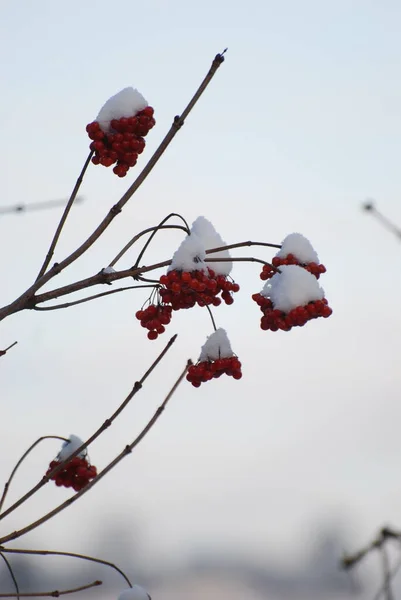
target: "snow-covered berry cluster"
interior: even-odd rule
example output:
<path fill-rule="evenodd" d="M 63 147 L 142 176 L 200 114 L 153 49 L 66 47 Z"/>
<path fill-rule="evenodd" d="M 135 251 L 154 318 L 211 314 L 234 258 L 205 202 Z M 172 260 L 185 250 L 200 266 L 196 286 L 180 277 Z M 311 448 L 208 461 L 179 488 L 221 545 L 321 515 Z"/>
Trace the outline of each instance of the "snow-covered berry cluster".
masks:
<path fill-rule="evenodd" d="M 316 277 L 299 265 L 281 265 L 280 269 L 266 282 L 261 292 L 253 295 L 253 300 L 258 304 L 263 314 L 260 325 L 263 330 L 279 331 L 277 330 L 289 331 L 295 326 L 303 326 L 307 321 L 320 317 L 328 317 L 332 314 L 332 310 L 329 306 L 324 296 L 324 292 L 317 281 Z"/>
<path fill-rule="evenodd" d="M 173 269 L 160 277 L 160 283 L 163 287 L 159 290 L 160 295 L 164 302 L 170 304 L 174 310 L 191 308 L 197 304 L 200 306 L 219 306 L 222 300 L 227 304 L 232 304 L 234 300 L 231 292 L 238 292 L 240 288 L 239 285 L 222 275 L 217 275 L 214 270 L 206 267 L 205 271 L 201 270 L 187 271 Z"/>
<path fill-rule="evenodd" d="M 107 101 L 100 111 L 96 119 L 85 127 L 91 141 L 90 148 L 94 153 L 92 163 L 96 165 L 100 164 L 106 167 L 114 165 L 113 172 L 120 177 L 125 177 L 130 167 L 135 166 L 139 155 L 143 152 L 145 145 L 144 138 L 155 124 L 154 109 L 149 106 L 141 94 L 132 88 L 126 88 Z"/>
<path fill-rule="evenodd" d="M 264 265 L 260 274 L 260 279 L 265 280 L 270 279 L 277 272 L 277 268 L 283 265 L 297 265 L 302 267 L 308 271 L 318 279 L 320 275 L 326 272 L 325 266 L 319 263 L 319 259 L 317 254 L 309 240 L 299 233 L 291 233 L 283 240 L 281 248 L 272 259 L 272 265 Z"/>
<path fill-rule="evenodd" d="M 135 316 L 140 322 L 142 327 L 148 329 L 147 337 L 151 340 L 157 339 L 158 335 L 165 333 L 165 325 L 167 325 L 171 322 L 172 307 L 168 305 L 159 303 L 157 304 L 150 304 L 144 309 L 137 311 Z"/>
<path fill-rule="evenodd" d="M 62 486 L 68 488 L 72 487 L 76 491 L 78 491 L 85 487 L 90 480 L 94 479 L 97 475 L 97 470 L 95 466 L 89 464 L 86 458 L 76 456 L 69 461 L 61 470 L 51 477 L 55 482 L 57 486 Z M 57 460 L 52 460 L 46 475 L 48 475 L 53 469 L 59 465 L 61 461 Z"/>
<path fill-rule="evenodd" d="M 76 492 L 88 485 L 86 484 L 97 476 L 97 470 L 95 466 L 91 465 L 88 460 L 86 449 L 65 464 L 66 465 L 50 478 L 55 481 L 57 486 L 62 486 L 68 488 L 72 487 Z M 61 449 L 55 460 L 51 461 L 48 469 L 45 475 L 49 475 L 51 471 L 61 463 L 68 459 L 68 457 L 76 451 L 83 443 L 81 439 L 75 435 L 71 435 L 63 444 Z"/>
<path fill-rule="evenodd" d="M 241 363 L 237 357 L 233 352 L 226 331 L 220 327 L 208 337 L 201 350 L 201 354 L 197 363 L 189 367 L 186 379 L 195 387 L 200 387 L 201 383 L 209 381 L 214 378 L 218 378 L 222 375 L 225 374 L 239 380 L 242 376 Z"/>

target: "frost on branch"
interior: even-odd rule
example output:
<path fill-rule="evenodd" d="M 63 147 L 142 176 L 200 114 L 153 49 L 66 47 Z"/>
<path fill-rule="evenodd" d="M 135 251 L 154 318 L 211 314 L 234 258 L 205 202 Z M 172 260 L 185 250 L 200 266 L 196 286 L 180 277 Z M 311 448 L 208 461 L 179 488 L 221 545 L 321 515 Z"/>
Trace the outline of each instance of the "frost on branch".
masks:
<path fill-rule="evenodd" d="M 199 359 L 196 364 L 188 368 L 187 379 L 195 387 L 200 387 L 201 383 L 219 377 L 224 374 L 231 376 L 235 379 L 240 379 L 242 376 L 241 367 L 241 363 L 233 352 L 231 346 L 229 339 L 225 330 L 221 328 L 219 328 L 207 338 L 206 342 L 202 347 Z"/>
<path fill-rule="evenodd" d="M 155 125 L 154 111 L 140 93 L 129 86 L 122 90 L 108 100 L 100 110 L 96 120 L 86 125 L 86 130 L 91 141 L 90 149 L 94 154 L 92 158 L 92 164 L 109 167 L 115 164 L 113 172 L 120 177 L 124 177 L 130 168 L 136 165 L 138 157 L 145 149 L 145 142 L 144 138 Z"/>
<path fill-rule="evenodd" d="M 120 593 L 118 600 L 151 600 L 151 596 L 145 591 L 145 589 L 138 585 L 135 585 L 131 588 L 129 588 Z"/>
<path fill-rule="evenodd" d="M 66 440 L 62 445 L 62 447 L 57 457 L 60 462 L 65 460 L 72 454 L 83 444 L 83 440 L 81 440 L 78 436 L 71 434 L 67 442 Z M 82 457 L 86 457 L 86 449 L 84 449 L 78 456 Z"/>
<path fill-rule="evenodd" d="M 272 277 L 276 271 L 276 268 L 282 265 L 298 265 L 303 267 L 318 279 L 322 273 L 326 272 L 325 266 L 319 263 L 319 259 L 317 253 L 308 239 L 299 233 L 290 233 L 283 241 L 280 249 L 272 260 L 273 269 L 271 265 L 264 265 L 260 276 L 262 280 L 266 280 Z"/>
<path fill-rule="evenodd" d="M 127 118 L 136 116 L 141 111 L 148 106 L 148 103 L 139 91 L 131 87 L 126 87 L 108 99 L 99 112 L 95 120 L 97 121 L 104 132 L 110 132 L 110 124 L 113 119 L 117 120 L 123 117 Z"/>
<path fill-rule="evenodd" d="M 253 295 L 253 300 L 259 305 L 263 315 L 261 319 L 261 329 L 275 331 L 280 330 L 288 331 L 294 326 L 302 326 L 309 320 L 320 317 L 328 317 L 333 313 L 324 296 L 324 291 L 320 286 L 315 276 L 299 265 L 282 265 L 276 273 L 265 284 L 261 292 Z"/>
<path fill-rule="evenodd" d="M 204 243 L 198 235 L 192 232 L 191 234 L 186 236 L 180 246 L 175 252 L 173 256 L 171 265 L 168 268 L 168 272 L 173 270 L 184 271 L 193 271 L 197 270 L 206 271 L 207 267 L 204 261 L 206 255 Z"/>
<path fill-rule="evenodd" d="M 224 246 L 226 245 L 219 233 L 215 229 L 212 223 L 203 216 L 199 216 L 193 223 L 191 229 L 191 233 L 195 233 L 202 241 L 205 249 L 207 250 Z M 226 276 L 229 275 L 232 269 L 232 262 L 228 261 L 224 261 L 222 262 L 213 262 L 212 266 L 215 273 Z M 227 259 L 231 258 L 228 249 L 208 255 L 214 258 L 222 258 Z"/>

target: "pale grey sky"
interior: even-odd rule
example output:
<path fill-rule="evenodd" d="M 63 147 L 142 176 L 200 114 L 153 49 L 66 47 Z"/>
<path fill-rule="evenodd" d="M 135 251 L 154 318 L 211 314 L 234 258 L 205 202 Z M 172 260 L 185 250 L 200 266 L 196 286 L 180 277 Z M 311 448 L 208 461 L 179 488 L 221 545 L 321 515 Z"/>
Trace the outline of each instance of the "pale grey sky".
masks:
<path fill-rule="evenodd" d="M 258 266 L 240 265 L 233 274 L 243 288 L 233 306 L 216 310 L 217 322 L 228 330 L 235 351 L 244 364 L 241 382 L 221 379 L 196 389 L 184 384 L 161 421 L 138 450 L 78 504 L 28 537 L 42 545 L 75 548 L 97 522 L 118 510 L 127 515 L 127 525 L 142 520 L 148 557 L 178 556 L 192 545 L 213 542 L 218 548 L 237 548 L 250 557 L 272 552 L 278 560 L 296 560 L 317 533 L 309 524 L 326 519 L 342 522 L 355 546 L 364 543 L 383 521 L 401 525 L 399 472 L 400 372 L 398 363 L 401 245 L 359 208 L 366 197 L 376 198 L 384 212 L 401 225 L 399 158 L 401 154 L 401 38 L 401 6 L 397 1 L 340 0 L 334 3 L 308 0 L 186 3 L 179 1 L 143 3 L 69 2 L 3 2 L 0 9 L 1 91 L 1 205 L 66 197 L 88 152 L 85 127 L 108 97 L 129 84 L 138 88 L 155 108 L 156 123 L 137 173 L 195 90 L 217 52 L 229 46 L 226 62 L 153 174 L 99 243 L 59 280 L 65 283 L 94 273 L 107 264 L 135 231 L 156 223 L 170 211 L 180 212 L 190 221 L 202 214 L 211 220 L 227 242 L 251 239 L 278 242 L 288 233 L 298 230 L 311 239 L 328 271 L 321 280 L 334 315 L 287 334 L 260 331 L 258 309 L 249 296 L 261 288 Z M 87 436 L 111 413 L 172 333 L 181 335 L 166 361 L 122 417 L 91 449 L 92 462 L 101 467 L 130 441 L 156 407 L 188 356 L 195 358 L 211 326 L 206 313 L 200 309 L 175 315 L 164 341 L 148 342 L 134 315 L 147 296 L 128 292 L 61 312 L 19 314 L 1 324 L 1 348 L 17 339 L 19 343 L 1 363 L 4 446 L 0 466 L 4 478 L 29 443 L 43 434 Z M 55 210 L 0 218 L 1 278 L 0 300 L 3 305 L 28 286 L 40 266 L 60 213 Z M 136 175 L 120 181 L 109 170 L 92 167 L 82 190 L 87 202 L 74 210 L 55 258 L 61 259 L 87 236 Z M 58 448 L 49 441 L 20 472 L 10 499 L 35 483 Z M 13 515 L 8 527 L 21 526 L 67 496 L 64 491 L 47 486 L 37 499 Z M 168 259 L 180 240 L 179 234 L 165 233 L 155 244 L 146 261 Z M 132 265 L 132 254 L 120 267 Z"/>

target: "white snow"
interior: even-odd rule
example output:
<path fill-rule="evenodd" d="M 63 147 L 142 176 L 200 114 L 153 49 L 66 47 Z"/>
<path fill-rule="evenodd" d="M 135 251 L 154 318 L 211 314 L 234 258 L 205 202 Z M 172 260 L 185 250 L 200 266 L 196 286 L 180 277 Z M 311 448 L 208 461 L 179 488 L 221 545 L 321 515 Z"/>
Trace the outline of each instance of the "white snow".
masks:
<path fill-rule="evenodd" d="M 101 273 L 106 274 L 112 274 L 116 272 L 114 268 L 109 266 L 104 268 L 101 271 Z"/>
<path fill-rule="evenodd" d="M 199 359 L 200 361 L 215 360 L 221 358 L 225 358 L 233 356 L 232 348 L 225 329 L 219 328 L 208 337 L 205 343 L 202 347 Z"/>
<path fill-rule="evenodd" d="M 69 435 L 69 442 L 64 442 L 60 451 L 57 458 L 61 461 L 64 461 L 84 443 L 79 437 L 74 435 Z M 78 456 L 82 457 L 86 457 L 86 450 L 84 449 Z"/>
<path fill-rule="evenodd" d="M 118 600 L 151 600 L 150 596 L 145 590 L 145 589 L 138 585 L 133 585 L 133 587 L 127 589 L 120 593 Z"/>
<path fill-rule="evenodd" d="M 192 232 L 199 236 L 203 243 L 206 250 L 216 248 L 227 245 L 214 227 L 212 223 L 203 216 L 199 216 L 193 223 L 191 229 Z M 208 263 L 208 266 L 218 274 L 226 276 L 230 274 L 233 265 L 231 261 L 225 261 L 223 262 L 216 262 Z M 229 251 L 226 250 L 209 254 L 208 256 L 212 258 L 222 258 L 226 259 L 231 258 Z"/>
<path fill-rule="evenodd" d="M 324 297 L 324 291 L 319 284 L 315 276 L 310 273 L 300 266 L 294 265 L 284 265 L 279 267 L 280 273 L 275 273 L 271 279 L 267 280 L 261 292 L 262 295 L 271 299 L 274 307 L 286 313 L 299 306 L 304 306 L 311 301 L 320 300 Z"/>
<path fill-rule="evenodd" d="M 309 240 L 300 233 L 291 233 L 283 240 L 281 249 L 277 252 L 276 256 L 282 258 L 286 257 L 290 253 L 294 255 L 301 263 L 305 263 L 314 262 L 319 264 L 319 259 L 317 254 Z"/>
<path fill-rule="evenodd" d="M 140 111 L 147 107 L 148 103 L 138 90 L 128 86 L 107 100 L 100 110 L 95 120 L 99 122 L 100 126 L 103 131 L 109 131 L 110 127 L 110 121 L 114 119 L 119 119 L 122 117 L 128 117 L 135 116 Z"/>
<path fill-rule="evenodd" d="M 188 271 L 199 270 L 206 271 L 206 265 L 204 261 L 206 254 L 204 245 L 202 241 L 194 232 L 186 236 L 181 244 L 174 254 L 172 260 L 172 262 L 167 271 L 176 270 Z"/>

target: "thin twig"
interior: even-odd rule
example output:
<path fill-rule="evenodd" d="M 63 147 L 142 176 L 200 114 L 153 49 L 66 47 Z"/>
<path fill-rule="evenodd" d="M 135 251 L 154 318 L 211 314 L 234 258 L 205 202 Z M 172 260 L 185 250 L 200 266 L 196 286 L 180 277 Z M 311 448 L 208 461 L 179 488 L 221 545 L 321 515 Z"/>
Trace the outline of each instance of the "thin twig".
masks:
<path fill-rule="evenodd" d="M 177 133 L 183 125 L 187 117 L 211 81 L 217 70 L 224 60 L 223 52 L 222 54 L 217 54 L 206 76 L 185 109 L 180 116 L 176 116 L 169 131 L 155 152 L 136 179 L 121 198 L 110 210 L 106 216 L 85 242 L 61 262 L 56 264 L 44 274 L 20 296 L 10 304 L 0 309 L 0 320 L 14 313 L 24 309 L 32 298 L 36 291 L 43 286 L 51 279 L 75 261 L 95 243 L 104 232 L 117 215 L 121 212 L 123 208 L 151 172 Z"/>
<path fill-rule="evenodd" d="M 401 238 L 401 229 L 394 223 L 388 218 L 375 208 L 374 202 L 369 200 L 363 204 L 363 209 L 368 212 L 375 216 L 378 221 L 388 230 L 395 234 L 399 238 Z"/>
<path fill-rule="evenodd" d="M 42 487 L 74 457 L 78 455 L 97 439 L 113 422 L 125 408 L 138 391 L 142 388 L 143 384 L 171 347 L 177 338 L 177 334 L 171 338 L 155 360 L 139 381 L 135 382 L 134 387 L 125 399 L 111 416 L 107 419 L 103 423 L 94 434 L 64 460 L 62 461 L 47 474 L 43 476 L 41 480 L 30 490 L 0 515 L 0 520 L 3 519 L 27 500 Z M 3 538 L 0 542 L 1 544 L 4 540 Z"/>
<path fill-rule="evenodd" d="M 209 315 L 211 319 L 214 330 L 215 331 L 217 331 L 215 320 L 212 312 L 210 307 L 207 305 L 205 305 L 209 313 Z"/>
<path fill-rule="evenodd" d="M 0 357 L 4 355 L 13 347 L 19 342 L 16 341 L 3 350 L 0 350 Z"/>
<path fill-rule="evenodd" d="M 132 246 L 138 240 L 144 235 L 151 232 L 155 232 L 155 230 L 166 229 L 172 229 L 181 230 L 188 234 L 187 227 L 182 226 L 178 225 L 165 225 L 161 226 L 159 225 L 157 226 L 150 227 L 142 231 L 134 236 L 124 247 L 109 264 L 109 267 L 113 267 Z M 176 215 L 181 217 L 180 215 Z"/>
<path fill-rule="evenodd" d="M 205 258 L 205 262 L 255 262 L 272 267 L 272 269 L 277 270 L 270 263 L 253 257 L 231 257 L 229 258 Z"/>
<path fill-rule="evenodd" d="M 187 235 L 191 234 L 190 233 L 189 226 L 185 219 L 179 214 L 175 213 L 171 213 L 164 218 L 154 230 L 144 245 L 138 256 L 133 268 L 137 268 L 146 250 L 159 230 L 162 229 L 164 224 L 171 218 L 175 216 L 180 218 L 184 222 Z"/>
<path fill-rule="evenodd" d="M 15 593 L 0 593 L 0 598 L 17 597 L 58 597 L 64 595 L 70 594 L 85 590 L 98 586 L 102 585 L 102 581 L 97 580 L 93 582 L 82 586 L 65 590 L 58 590 L 43 592 L 37 592 L 21 593 L 18 595 Z"/>
<path fill-rule="evenodd" d="M 4 561 L 10 574 L 12 580 L 14 584 L 15 590 L 16 588 L 16 595 L 18 599 L 20 596 L 19 586 L 16 578 L 10 563 L 7 558 L 6 558 L 2 552 L 0 552 L 1 557 Z"/>
<path fill-rule="evenodd" d="M 125 580 L 129 587 L 132 587 L 132 583 L 126 574 L 115 564 L 105 560 L 82 554 L 78 553 L 60 551 L 44 550 L 39 550 L 7 548 L 1 547 L 1 552 L 12 554 L 35 555 L 44 555 L 63 556 L 67 557 L 76 558 L 101 564 L 110 567 L 120 574 Z"/>
<path fill-rule="evenodd" d="M 87 302 L 98 298 L 132 289 L 145 288 L 154 287 L 154 285 L 136 285 L 132 286 L 128 286 L 116 289 L 111 290 L 86 297 L 82 299 L 74 301 L 56 305 L 48 307 L 40 307 L 34 306 L 32 310 L 41 311 L 47 311 L 67 308 L 73 306 Z"/>
<path fill-rule="evenodd" d="M 401 556 L 395 565 L 391 570 L 389 574 L 389 577 L 390 581 L 395 577 L 400 570 L 401 568 Z M 374 596 L 373 600 L 380 600 L 381 597 L 384 591 L 382 584 Z"/>
<path fill-rule="evenodd" d="M 391 584 L 391 580 L 392 576 L 391 571 L 388 554 L 387 553 L 387 549 L 385 544 L 383 544 L 380 549 L 382 560 L 383 582 L 383 592 L 385 596 L 385 600 L 394 600 Z"/>
<path fill-rule="evenodd" d="M 54 208 L 60 206 L 65 206 L 65 200 L 49 200 L 47 201 L 35 202 L 27 204 L 19 204 L 4 206 L 0 206 L 0 215 L 5 214 L 15 213 L 20 214 L 24 212 Z M 82 202 L 85 199 L 81 196 L 77 196 L 75 200 L 75 205 Z"/>
<path fill-rule="evenodd" d="M 264 247 L 268 247 L 280 249 L 282 245 L 277 244 L 262 242 L 244 241 L 246 242 L 241 242 L 223 246 L 211 249 L 206 250 L 206 254 L 208 254 L 236 248 L 243 247 L 257 246 Z"/>
<path fill-rule="evenodd" d="M 87 169 L 90 163 L 93 153 L 91 150 L 84 164 L 80 174 L 75 184 L 74 188 L 68 201 L 53 238 L 44 262 L 41 268 L 37 277 L 36 281 L 38 281 L 46 271 L 47 268 L 51 260 L 60 235 L 69 213 L 76 198 L 80 187 Z"/>
<path fill-rule="evenodd" d="M 8 480 L 5 484 L 2 496 L 0 500 L 0 514 L 2 509 L 3 505 L 12 481 L 18 469 L 22 463 L 25 459 L 36 446 L 43 441 L 49 439 L 55 439 L 63 441 L 68 442 L 68 440 L 61 436 L 49 435 L 51 436 L 43 436 L 38 439 L 27 449 L 19 460 L 16 464 L 11 473 Z"/>
<path fill-rule="evenodd" d="M 16 539 L 35 529 L 43 524 L 69 506 L 75 502 L 95 485 L 139 444 L 151 429 L 164 411 L 168 402 L 184 378 L 188 369 L 192 364 L 192 360 L 188 360 L 185 367 L 163 402 L 158 408 L 148 423 L 131 444 L 127 445 L 121 453 L 112 461 L 92 480 L 81 490 L 57 507 L 29 525 L 5 536 L 0 539 L 0 544 Z"/>

